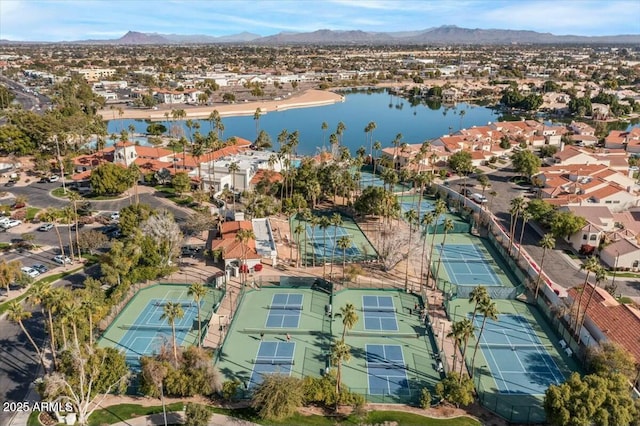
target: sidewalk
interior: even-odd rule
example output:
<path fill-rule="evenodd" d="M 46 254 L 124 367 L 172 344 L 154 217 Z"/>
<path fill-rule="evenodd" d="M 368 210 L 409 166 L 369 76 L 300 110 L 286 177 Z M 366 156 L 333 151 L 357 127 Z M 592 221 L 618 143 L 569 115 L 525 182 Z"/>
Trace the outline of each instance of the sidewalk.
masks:
<path fill-rule="evenodd" d="M 113 426 L 141 426 L 164 425 L 164 417 L 162 413 L 148 416 L 140 417 L 135 418 L 113 424 Z M 208 423 L 209 426 L 258 426 L 257 424 L 240 419 L 224 415 L 214 413 Z M 176 424 L 185 422 L 184 411 L 167 413 L 167 424 Z"/>

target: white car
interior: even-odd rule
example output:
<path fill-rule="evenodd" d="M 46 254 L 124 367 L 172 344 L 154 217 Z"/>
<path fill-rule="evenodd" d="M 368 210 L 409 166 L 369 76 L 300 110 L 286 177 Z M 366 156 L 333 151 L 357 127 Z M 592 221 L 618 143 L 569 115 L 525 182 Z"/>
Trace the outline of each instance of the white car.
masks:
<path fill-rule="evenodd" d="M 68 257 L 60 255 L 56 255 L 53 259 L 53 261 L 59 264 L 64 265 L 65 263 L 69 264 L 71 263 L 71 259 Z"/>
<path fill-rule="evenodd" d="M 20 220 L 10 220 L 6 222 L 3 222 L 0 226 L 4 227 L 6 229 L 12 228 L 18 226 L 22 224 L 22 221 Z"/>
<path fill-rule="evenodd" d="M 21 271 L 26 274 L 32 278 L 34 278 L 40 275 L 40 272 L 37 270 L 33 268 L 29 267 L 23 267 L 22 266 Z"/>
<path fill-rule="evenodd" d="M 119 212 L 113 212 L 115 213 L 111 213 L 110 218 L 111 220 L 116 221 L 120 219 L 120 215 Z"/>
<path fill-rule="evenodd" d="M 57 175 L 53 175 L 49 177 L 49 182 L 57 182 L 59 180 L 59 176 Z"/>

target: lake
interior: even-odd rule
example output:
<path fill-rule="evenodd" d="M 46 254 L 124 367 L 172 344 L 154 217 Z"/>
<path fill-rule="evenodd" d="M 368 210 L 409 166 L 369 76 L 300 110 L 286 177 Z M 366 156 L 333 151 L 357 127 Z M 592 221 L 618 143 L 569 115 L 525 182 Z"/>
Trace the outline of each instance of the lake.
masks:
<path fill-rule="evenodd" d="M 408 100 L 382 92 L 346 93 L 344 102 L 326 106 L 304 108 L 264 114 L 259 121 L 260 129 L 267 131 L 270 135 L 274 145 L 273 149 L 278 151 L 277 136 L 284 128 L 291 132 L 298 130 L 300 143 L 297 149 L 298 154 L 309 155 L 316 154 L 323 145 L 322 121 L 327 122 L 329 127 L 326 133 L 325 144 L 329 148 L 329 135 L 336 130 L 337 123 L 341 121 L 346 125 L 342 144 L 346 146 L 354 153 L 361 146 L 365 146 L 368 154 L 369 147 L 364 129 L 370 121 L 375 122 L 377 127 L 373 134 L 374 141 L 379 140 L 383 147 L 388 147 L 399 132 L 403 135 L 402 141 L 410 144 L 423 142 L 463 128 L 485 125 L 498 119 L 498 113 L 490 108 L 462 103 L 432 109 L 424 105 L 411 106 Z M 256 139 L 256 123 L 252 116 L 222 118 L 225 128 L 224 137 L 238 136 L 252 141 Z M 136 127 L 136 133 L 146 133 L 147 123 L 142 120 L 125 119 L 108 121 L 108 133 L 118 133 L 132 124 Z M 210 123 L 205 120 L 193 120 L 200 122 L 200 133 L 207 134 L 210 130 Z M 185 135 L 189 131 L 183 123 Z M 172 123 L 163 123 L 169 127 Z"/>

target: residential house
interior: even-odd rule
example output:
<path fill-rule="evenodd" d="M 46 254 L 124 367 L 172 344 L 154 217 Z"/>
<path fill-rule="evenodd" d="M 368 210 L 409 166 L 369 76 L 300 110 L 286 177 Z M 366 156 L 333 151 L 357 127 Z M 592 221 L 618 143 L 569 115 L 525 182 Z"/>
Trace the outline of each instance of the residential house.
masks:
<path fill-rule="evenodd" d="M 606 234 L 614 229 L 615 223 L 613 216 L 608 207 L 604 206 L 581 206 L 569 205 L 559 209 L 572 212 L 575 215 L 585 218 L 587 224 L 579 231 L 568 238 L 568 241 L 576 251 L 584 253 L 591 253 L 595 251 Z"/>
<path fill-rule="evenodd" d="M 211 251 L 220 253 L 220 257 L 224 262 L 225 270 L 234 267 L 240 268 L 241 265 L 245 265 L 250 270 L 260 263 L 261 256 L 256 250 L 256 242 L 254 238 L 251 238 L 245 243 L 236 238 L 240 230 L 249 230 L 253 231 L 253 226 L 251 221 L 229 221 L 223 223 L 220 227 L 218 235 L 209 241 Z"/>
<path fill-rule="evenodd" d="M 630 270 L 636 272 L 640 269 L 640 244 L 633 238 L 621 238 L 607 245 L 600 251 L 599 256 L 601 261 L 610 268 L 615 268 L 618 270 Z"/>

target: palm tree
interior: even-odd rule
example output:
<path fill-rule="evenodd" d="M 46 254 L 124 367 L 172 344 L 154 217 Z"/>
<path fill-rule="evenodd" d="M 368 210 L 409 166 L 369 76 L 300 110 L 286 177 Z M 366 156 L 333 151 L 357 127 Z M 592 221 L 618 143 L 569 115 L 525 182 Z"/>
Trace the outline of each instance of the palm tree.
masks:
<path fill-rule="evenodd" d="M 259 130 L 259 126 L 261 115 L 262 112 L 260 108 L 257 108 L 255 112 L 254 111 L 253 120 L 255 121 L 256 127 L 256 139 L 258 136 Z"/>
<path fill-rule="evenodd" d="M 312 214 L 310 214 L 308 222 L 312 230 L 312 234 L 311 236 L 313 239 L 314 248 L 312 251 L 312 266 L 315 267 L 316 265 L 316 246 L 315 248 L 316 232 L 315 232 L 317 225 L 318 227 L 320 219 L 319 217 Z"/>
<path fill-rule="evenodd" d="M 323 270 L 323 278 L 325 278 L 325 274 L 327 259 L 327 246 L 326 233 L 329 226 L 331 226 L 331 221 L 328 216 L 323 215 L 319 219 L 318 225 L 323 232 L 323 250 L 322 254 Z"/>
<path fill-rule="evenodd" d="M 366 133 L 367 138 L 366 138 L 369 143 L 370 147 L 370 155 L 373 160 L 373 132 L 376 128 L 377 126 L 375 122 L 371 121 L 367 125 L 364 129 L 365 135 Z"/>
<path fill-rule="evenodd" d="M 480 304 L 484 301 L 489 298 L 488 292 L 486 287 L 481 285 L 476 287 L 470 292 L 469 297 L 469 303 L 474 303 L 474 308 L 471 319 L 473 322 L 474 320 Z"/>
<path fill-rule="evenodd" d="M 491 190 L 489 193 L 489 194 L 491 197 L 490 202 L 489 200 L 488 210 L 491 211 L 492 204 L 494 200 L 497 193 L 495 190 Z"/>
<path fill-rule="evenodd" d="M 577 327 L 579 322 L 581 307 L 582 298 L 588 284 L 588 280 L 591 272 L 596 272 L 601 265 L 598 260 L 594 255 L 588 258 L 586 262 L 581 265 L 581 269 L 583 269 L 586 271 L 586 275 L 579 298 L 577 300 L 577 309 L 575 312 L 576 317 L 574 331 L 579 338 L 579 330 Z M 573 309 L 576 304 L 575 298 L 572 304 L 571 311 L 573 314 Z"/>
<path fill-rule="evenodd" d="M 29 293 L 26 299 L 27 302 L 34 306 L 39 305 L 43 316 L 47 318 L 47 326 L 49 337 L 50 345 L 53 361 L 53 369 L 57 368 L 57 360 L 55 340 L 55 334 L 53 326 L 53 315 L 51 302 L 51 298 L 53 294 L 53 289 L 51 283 L 43 280 L 39 280 L 32 285 Z"/>
<path fill-rule="evenodd" d="M 336 132 L 335 132 L 339 139 L 339 144 L 342 145 L 343 145 L 343 135 L 346 128 L 345 124 L 341 121 L 337 124 Z"/>
<path fill-rule="evenodd" d="M 522 226 L 519 239 L 519 246 L 518 253 L 516 261 L 516 263 L 518 262 L 521 256 L 522 250 L 522 242 L 526 226 L 528 222 L 532 217 L 532 215 L 528 210 L 524 209 L 523 208 L 521 215 L 522 222 Z"/>
<path fill-rule="evenodd" d="M 373 147 L 374 151 L 379 152 L 381 149 L 381 142 L 379 141 L 375 141 L 373 145 Z M 376 172 L 377 161 L 373 158 L 372 159 L 373 166 L 372 183 L 373 186 L 373 179 L 375 178 Z"/>
<path fill-rule="evenodd" d="M 535 300 L 537 300 L 540 286 L 541 279 L 543 274 L 543 270 L 545 257 L 547 250 L 554 248 L 556 243 L 555 239 L 551 233 L 546 233 L 539 242 L 539 245 L 543 250 L 541 261 L 539 267 L 538 276 L 536 281 L 535 292 Z"/>
<path fill-rule="evenodd" d="M 189 288 L 188 293 L 193 299 L 196 304 L 197 308 L 198 328 L 198 346 L 202 347 L 202 334 L 201 311 L 201 302 L 207 294 L 207 289 L 203 284 L 199 282 L 194 282 Z"/>
<path fill-rule="evenodd" d="M 333 238 L 334 240 L 334 244 L 332 248 L 331 262 L 330 269 L 330 277 L 333 278 L 333 267 L 335 252 L 337 241 L 337 235 L 338 227 L 342 226 L 343 222 L 341 214 L 337 212 L 332 214 L 330 221 L 332 226 L 334 226 L 334 234 Z"/>
<path fill-rule="evenodd" d="M 343 326 L 342 341 L 344 341 L 347 330 L 351 330 L 359 320 L 358 316 L 356 312 L 356 309 L 354 305 L 350 303 L 346 303 L 346 305 L 340 308 L 342 319 Z"/>
<path fill-rule="evenodd" d="M 87 317 L 89 330 L 88 329 L 89 345 L 92 346 L 93 344 L 93 317 L 97 310 L 100 306 L 91 293 L 86 292 L 83 296 L 84 296 L 80 304 L 81 309 Z"/>
<path fill-rule="evenodd" d="M 172 329 L 173 352 L 174 356 L 175 365 L 178 365 L 177 348 L 175 326 L 175 321 L 184 318 L 184 312 L 180 303 L 170 301 L 165 304 L 163 309 L 163 313 L 160 319 L 168 322 Z"/>
<path fill-rule="evenodd" d="M 60 215 L 59 210 L 50 208 L 43 211 L 38 215 L 40 220 L 46 222 L 50 222 L 54 224 L 54 229 L 56 233 L 58 239 L 60 252 L 63 258 L 67 256 L 66 255 L 58 227 L 56 225 Z M 64 266 L 67 267 L 66 261 Z"/>
<path fill-rule="evenodd" d="M 73 214 L 75 229 L 75 236 L 77 251 L 79 258 L 81 255 L 80 251 L 79 236 L 79 225 L 78 220 L 79 218 L 77 210 L 77 203 L 83 199 L 77 192 L 73 191 L 68 191 L 68 197 L 71 203 L 73 210 Z"/>
<path fill-rule="evenodd" d="M 337 158 L 339 141 L 337 136 L 335 133 L 331 133 L 329 137 L 329 141 L 331 149 L 331 154 L 333 159 Z"/>
<path fill-rule="evenodd" d="M 336 381 L 336 408 L 338 404 L 341 386 L 342 372 L 342 362 L 350 362 L 351 356 L 350 347 L 342 340 L 336 340 L 333 345 L 331 351 L 331 361 L 332 365 L 336 366 L 337 370 Z"/>
<path fill-rule="evenodd" d="M 594 288 L 590 289 L 590 293 L 581 318 L 579 326 L 576 330 L 581 330 L 585 320 L 588 310 L 588 308 L 592 300 L 593 296 L 601 282 L 607 280 L 606 269 L 602 265 L 598 265 L 594 272 L 595 277 L 595 281 Z"/>
<path fill-rule="evenodd" d="M 433 264 L 433 252 L 435 244 L 435 240 L 436 232 L 441 215 L 446 211 L 447 207 L 445 201 L 440 199 L 436 201 L 434 208 L 434 222 L 433 233 L 431 237 L 430 250 L 429 255 L 426 284 L 429 285 L 429 279 L 431 275 L 431 271 Z M 434 284 L 434 288 L 438 287 L 437 286 L 437 280 Z"/>
<path fill-rule="evenodd" d="M 435 279 L 436 284 L 439 278 L 439 272 L 446 241 L 446 238 L 449 231 L 453 230 L 454 226 L 452 219 L 446 218 L 443 224 L 443 230 L 444 232 L 443 239 L 441 243 L 441 250 L 436 270 Z"/>
<path fill-rule="evenodd" d="M 47 370 L 44 361 L 43 355 L 40 349 L 36 344 L 32 337 L 25 327 L 23 321 L 32 317 L 32 313 L 28 311 L 25 311 L 20 301 L 14 300 L 9 303 L 7 313 L 9 320 L 18 324 L 23 332 L 26 336 L 36 352 L 44 372 L 48 371 Z"/>
<path fill-rule="evenodd" d="M 63 321 L 70 324 L 73 332 L 74 342 L 76 350 L 78 350 L 80 346 L 80 342 L 78 336 L 78 331 L 77 326 L 78 322 L 82 320 L 81 315 L 82 313 L 81 306 L 78 299 L 73 298 L 69 298 L 63 303 L 61 311 Z"/>
<path fill-rule="evenodd" d="M 428 212 L 424 214 L 420 223 L 423 228 L 424 226 L 424 233 L 421 233 L 423 239 L 422 248 L 421 260 L 420 273 L 420 291 L 422 291 L 422 280 L 424 276 L 424 265 L 426 246 L 427 238 L 429 234 L 429 227 L 433 224 L 435 217 L 432 212 Z"/>
<path fill-rule="evenodd" d="M 16 279 L 20 277 L 22 264 L 19 260 L 14 260 L 7 262 L 4 258 L 0 262 L 0 285 L 5 288 L 7 293 L 7 297 L 9 296 L 10 286 Z"/>
<path fill-rule="evenodd" d="M 67 225 L 69 244 L 69 250 L 71 259 L 74 263 L 75 259 L 75 254 L 74 256 L 75 251 L 73 247 L 72 231 L 71 230 L 72 225 L 71 225 L 74 220 L 74 214 L 73 210 L 71 206 L 67 206 L 61 209 L 64 221 Z"/>
<path fill-rule="evenodd" d="M 414 230 L 414 226 L 418 224 L 419 216 L 415 209 L 413 208 L 404 213 L 404 217 L 409 225 L 409 238 L 407 250 L 405 269 L 405 292 L 409 291 L 408 290 L 408 274 L 409 270 L 410 256 L 412 249 L 411 243 Z"/>
<path fill-rule="evenodd" d="M 458 350 L 462 341 L 463 326 L 462 321 L 455 321 L 451 323 L 451 328 L 449 332 L 446 336 L 448 338 L 453 339 L 454 345 L 453 362 L 452 371 L 456 371 L 457 358 L 458 354 Z"/>
<path fill-rule="evenodd" d="M 475 327 L 472 321 L 468 318 L 464 318 L 461 322 L 460 329 L 461 343 L 461 355 L 460 378 L 460 382 L 462 381 L 462 377 L 465 364 L 465 358 L 467 354 L 467 350 L 469 338 L 474 335 Z"/>
<path fill-rule="evenodd" d="M 345 280 L 346 274 L 346 250 L 352 246 L 352 241 L 350 237 L 348 236 L 343 236 L 338 239 L 336 243 L 337 247 L 341 249 L 343 252 L 343 260 L 342 264 L 343 270 L 343 281 Z"/>
<path fill-rule="evenodd" d="M 328 123 L 323 121 L 321 125 L 321 129 L 323 133 L 323 153 L 326 149 L 326 132 L 328 128 Z"/>
<path fill-rule="evenodd" d="M 241 243 L 241 252 L 242 250 L 241 259 L 241 271 L 243 275 L 242 284 L 244 285 L 246 282 L 246 275 L 248 271 L 247 258 L 248 241 L 255 239 L 255 235 L 252 229 L 240 229 L 236 235 L 235 240 Z"/>
<path fill-rule="evenodd" d="M 237 162 L 233 162 L 229 164 L 228 168 L 228 172 L 232 174 L 233 184 L 233 206 L 233 210 L 235 214 L 235 202 L 236 182 L 236 174 L 239 170 L 239 166 Z"/>
<path fill-rule="evenodd" d="M 512 199 L 510 205 L 510 228 L 509 232 L 510 236 L 508 251 L 508 254 L 511 255 L 511 248 L 515 240 L 515 233 L 519 214 L 525 209 L 525 201 L 523 197 L 517 197 Z"/>
<path fill-rule="evenodd" d="M 301 252 L 300 239 L 300 235 L 305 234 L 305 240 L 306 238 L 305 227 L 303 226 L 301 222 L 298 221 L 297 224 L 294 229 L 294 233 L 296 237 L 296 242 L 298 250 L 297 254 L 296 263 L 296 267 L 299 268 L 300 266 L 300 259 L 302 254 Z"/>
<path fill-rule="evenodd" d="M 476 340 L 471 364 L 471 374 L 473 375 L 474 368 L 476 355 L 486 323 L 487 319 L 498 320 L 498 310 L 496 304 L 489 298 L 482 300 L 482 301 L 478 307 L 478 310 L 483 316 L 482 324 Z"/>

